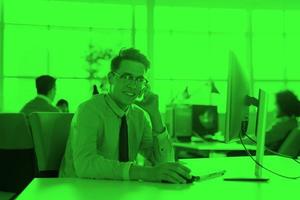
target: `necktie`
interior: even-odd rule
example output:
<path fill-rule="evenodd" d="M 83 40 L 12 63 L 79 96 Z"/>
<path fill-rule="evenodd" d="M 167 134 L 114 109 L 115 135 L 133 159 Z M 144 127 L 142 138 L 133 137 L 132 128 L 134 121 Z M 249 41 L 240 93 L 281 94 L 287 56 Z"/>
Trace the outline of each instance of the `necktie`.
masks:
<path fill-rule="evenodd" d="M 122 162 L 127 162 L 129 161 L 128 150 L 128 128 L 127 124 L 126 115 L 124 115 L 121 119 L 121 123 L 119 135 L 119 161 Z"/>

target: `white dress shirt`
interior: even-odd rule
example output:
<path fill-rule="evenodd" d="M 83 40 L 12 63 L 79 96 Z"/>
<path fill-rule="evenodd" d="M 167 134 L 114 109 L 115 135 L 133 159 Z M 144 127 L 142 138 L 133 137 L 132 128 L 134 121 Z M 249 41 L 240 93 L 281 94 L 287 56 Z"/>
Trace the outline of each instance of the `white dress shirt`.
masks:
<path fill-rule="evenodd" d="M 135 161 L 139 152 L 148 160 L 153 163 L 174 162 L 174 152 L 167 132 L 157 135 L 152 132 L 151 124 L 149 118 L 141 108 L 135 105 L 130 105 L 126 113 L 116 105 L 107 93 L 94 96 L 89 100 L 81 104 L 76 112 L 72 121 L 70 134 L 68 140 L 65 153 L 60 170 L 60 177 L 76 177 L 85 178 L 108 179 L 121 179 L 128 180 L 130 167 Z M 121 117 L 126 114 L 128 129 L 129 162 L 118 162 L 119 152 L 119 133 L 121 122 Z"/>

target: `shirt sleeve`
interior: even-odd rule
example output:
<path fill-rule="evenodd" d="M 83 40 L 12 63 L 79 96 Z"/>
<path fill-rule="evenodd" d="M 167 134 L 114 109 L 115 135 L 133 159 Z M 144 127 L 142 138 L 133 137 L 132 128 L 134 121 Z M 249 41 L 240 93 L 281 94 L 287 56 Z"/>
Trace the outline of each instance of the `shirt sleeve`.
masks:
<path fill-rule="evenodd" d="M 284 120 L 286 121 L 279 121 L 272 126 L 271 129 L 266 132 L 266 136 L 265 141 L 266 145 L 271 145 L 281 141 L 286 138 L 287 134 L 294 128 L 294 124 L 290 121 L 288 120 Z"/>
<path fill-rule="evenodd" d="M 84 105 L 79 108 L 76 114 L 72 132 L 72 150 L 75 172 L 78 177 L 85 178 L 108 179 L 119 179 L 129 180 L 129 170 L 132 163 L 128 162 L 125 163 L 114 160 L 107 159 L 100 155 L 97 150 L 97 143 L 99 136 L 104 129 L 103 121 L 97 114 L 97 110 L 91 106 Z"/>
<path fill-rule="evenodd" d="M 172 143 L 168 133 L 166 129 L 163 133 L 158 134 L 153 132 L 152 130 L 151 121 L 146 118 L 144 118 L 144 126 L 143 135 L 141 143 L 140 151 L 143 156 L 154 165 L 157 164 L 167 162 L 174 162 L 175 160 L 174 151 Z"/>

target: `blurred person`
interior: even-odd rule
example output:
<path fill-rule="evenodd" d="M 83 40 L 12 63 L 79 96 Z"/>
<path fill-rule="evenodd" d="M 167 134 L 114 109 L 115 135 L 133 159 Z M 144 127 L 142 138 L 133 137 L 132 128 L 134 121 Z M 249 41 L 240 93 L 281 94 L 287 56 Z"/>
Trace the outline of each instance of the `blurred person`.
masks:
<path fill-rule="evenodd" d="M 55 97 L 56 93 L 56 80 L 54 77 L 47 75 L 43 75 L 41 76 L 40 76 L 35 79 L 35 83 L 37 92 L 37 96 L 33 99 L 26 103 L 23 107 L 20 112 L 24 113 L 27 117 L 28 116 L 33 112 L 59 112 L 59 109 L 55 107 L 52 103 Z"/>
<path fill-rule="evenodd" d="M 292 92 L 288 90 L 285 90 L 280 92 L 276 94 L 276 112 L 277 118 L 275 122 L 271 128 L 266 132 L 266 138 L 265 143 L 270 149 L 274 151 L 278 151 L 280 147 L 285 140 L 288 136 L 291 131 L 298 127 L 298 122 L 296 118 L 300 116 L 300 103 L 296 95 Z"/>
<path fill-rule="evenodd" d="M 68 113 L 69 111 L 69 105 L 68 101 L 64 99 L 60 99 L 56 104 L 56 106 L 60 111 L 64 113 Z"/>

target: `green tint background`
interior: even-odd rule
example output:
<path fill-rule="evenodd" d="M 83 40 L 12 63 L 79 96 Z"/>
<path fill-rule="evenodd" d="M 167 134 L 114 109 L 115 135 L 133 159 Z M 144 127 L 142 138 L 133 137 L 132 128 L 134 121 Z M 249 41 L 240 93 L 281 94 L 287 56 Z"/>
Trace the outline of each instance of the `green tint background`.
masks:
<path fill-rule="evenodd" d="M 258 96 L 258 88 L 263 88 L 272 94 L 280 90 L 288 88 L 293 90 L 300 96 L 300 79 L 299 74 L 300 58 L 299 54 L 300 38 L 299 22 L 300 18 L 300 10 L 278 9 L 265 9 L 232 8 L 209 5 L 209 8 L 201 6 L 192 6 L 156 5 L 154 12 L 154 32 L 148 34 L 153 34 L 153 52 L 152 68 L 154 73 L 151 77 L 154 91 L 160 94 L 161 102 L 161 110 L 165 111 L 165 105 L 178 95 L 178 102 L 182 93 L 187 85 L 193 98 L 188 102 L 206 104 L 218 104 L 220 112 L 225 112 L 227 85 L 228 52 L 231 48 L 237 54 L 241 64 L 248 67 L 252 77 L 253 96 Z M 134 46 L 147 54 L 148 35 L 147 28 L 147 12 L 146 5 L 135 6 L 123 4 L 107 4 L 65 1 L 32 1 L 6 0 L 4 10 L 4 26 L 3 111 L 10 112 L 15 112 L 20 110 L 23 104 L 35 96 L 34 78 L 39 75 L 48 73 L 58 78 L 56 99 L 65 98 L 70 102 L 70 110 L 74 112 L 79 103 L 91 96 L 91 82 L 87 79 L 88 75 L 86 71 L 87 65 L 84 59 L 88 51 L 88 47 L 90 43 L 102 48 L 113 48 L 114 52 L 118 52 L 120 48 Z M 214 80 L 220 92 L 220 96 L 210 94 L 209 80 Z M 102 75 L 108 71 L 108 62 L 102 68 Z M 272 97 L 269 106 L 270 110 L 274 109 Z"/>

